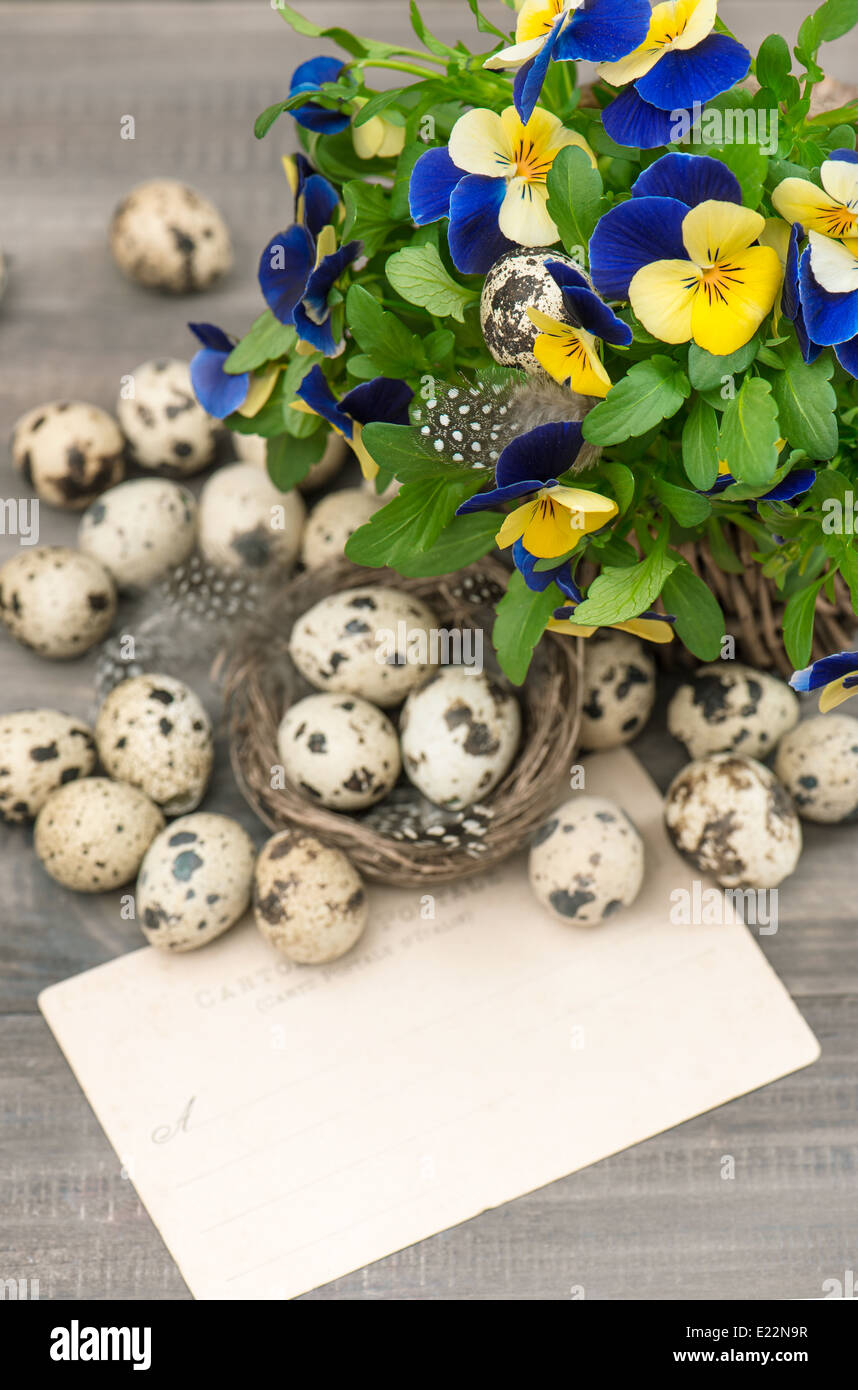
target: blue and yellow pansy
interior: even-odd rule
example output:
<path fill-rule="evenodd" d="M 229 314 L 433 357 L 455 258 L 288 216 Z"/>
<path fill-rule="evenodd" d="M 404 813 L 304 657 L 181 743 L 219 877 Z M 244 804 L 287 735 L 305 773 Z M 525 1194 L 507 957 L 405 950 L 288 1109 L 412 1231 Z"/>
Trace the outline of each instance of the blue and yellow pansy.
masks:
<path fill-rule="evenodd" d="M 291 408 L 319 415 L 350 443 L 359 460 L 364 477 L 371 479 L 378 475 L 378 467 L 362 442 L 362 427 L 374 421 L 407 426 L 409 422 L 409 406 L 414 393 L 404 380 L 381 377 L 362 383 L 337 399 L 320 367 L 317 363 L 303 379 Z"/>
<path fill-rule="evenodd" d="M 794 673 L 789 682 L 796 691 L 806 693 L 820 690 L 819 708 L 822 713 L 828 712 L 858 693 L 858 651 L 844 651 L 820 659 L 805 669 Z"/>
<path fill-rule="evenodd" d="M 342 345 L 332 326 L 333 305 L 331 297 L 340 276 L 361 255 L 362 243 L 356 240 L 338 248 L 335 230 L 329 222 L 315 236 L 308 225 L 296 222 L 292 227 L 274 237 L 264 250 L 260 259 L 258 277 L 264 299 L 274 315 L 281 323 L 294 325 L 302 343 L 329 356 L 335 355 Z"/>
<path fill-rule="evenodd" d="M 257 414 L 270 397 L 282 369 L 279 365 L 264 373 L 230 373 L 225 370 L 225 364 L 236 343 L 222 330 L 213 324 L 198 322 L 187 325 L 202 345 L 191 360 L 190 371 L 193 389 L 201 405 L 214 418 L 223 419 L 236 411 L 249 419 Z"/>
<path fill-rule="evenodd" d="M 560 384 L 568 384 L 573 392 L 596 397 L 605 397 L 612 384 L 598 351 L 599 340 L 617 346 L 629 346 L 633 339 L 632 331 L 592 290 L 586 277 L 577 269 L 562 262 L 547 260 L 546 267 L 561 290 L 568 318 L 563 322 L 532 308 L 527 310 L 530 320 L 539 331 L 534 344 L 534 355 L 546 372 Z"/>
<path fill-rule="evenodd" d="M 569 561 L 565 560 L 556 567 L 537 568 L 537 559 L 518 541 L 513 548 L 514 563 L 530 589 L 542 593 L 554 582 L 570 603 L 555 610 L 548 624 L 549 630 L 568 636 L 590 637 L 600 629 L 595 626 L 574 623 L 575 608 L 583 601 L 583 595 L 573 580 Z M 673 640 L 675 617 L 649 610 L 635 618 L 609 626 L 613 629 L 630 633 L 651 642 L 665 644 Z"/>

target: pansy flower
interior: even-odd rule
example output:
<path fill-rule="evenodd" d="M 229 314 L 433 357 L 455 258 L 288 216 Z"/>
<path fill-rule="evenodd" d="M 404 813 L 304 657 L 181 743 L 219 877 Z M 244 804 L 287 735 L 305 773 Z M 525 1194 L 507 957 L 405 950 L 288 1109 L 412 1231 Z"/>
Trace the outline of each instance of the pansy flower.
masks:
<path fill-rule="evenodd" d="M 470 498 L 458 508 L 457 515 L 493 508 L 500 503 L 536 494 L 505 517 L 496 535 L 496 544 L 502 549 L 521 541 L 525 551 L 539 559 L 567 556 L 586 535 L 602 529 L 619 511 L 616 502 L 595 492 L 562 484 L 558 478 L 573 465 L 583 445 L 583 435 L 580 423 L 552 423 L 535 428 L 513 440 L 501 453 L 496 469 L 495 488 Z"/>
<path fill-rule="evenodd" d="M 748 75 L 751 57 L 747 49 L 730 36 L 714 32 L 718 0 L 668 0 L 653 7 L 648 33 L 637 48 L 617 61 L 600 64 L 598 75 L 615 87 L 631 85 L 602 111 L 605 130 L 618 144 L 628 147 L 653 148 L 670 143 L 676 136 L 676 119 L 724 92 Z"/>
<path fill-rule="evenodd" d="M 575 609 L 583 600 L 583 595 L 573 580 L 569 560 L 564 560 L 558 567 L 537 568 L 537 560 L 518 541 L 513 548 L 514 563 L 530 589 L 537 592 L 544 592 L 553 582 L 570 601 L 568 605 L 555 610 L 548 629 L 562 634 L 588 638 L 601 629 L 595 626 L 574 624 Z M 645 640 L 663 644 L 672 641 L 674 617 L 649 610 L 635 618 L 609 626 L 615 630 L 628 632 Z"/>
<path fill-rule="evenodd" d="M 344 64 L 334 57 L 320 56 L 302 63 L 295 70 L 291 79 L 289 93 L 290 98 L 301 93 L 317 93 L 324 84 L 337 82 Z M 338 133 L 350 125 L 351 115 L 342 111 L 327 109 L 317 102 L 310 101 L 291 110 L 291 114 L 299 125 L 311 131 L 329 135 Z"/>
<path fill-rule="evenodd" d="M 331 295 L 340 276 L 361 255 L 361 241 L 353 241 L 337 248 L 335 229 L 330 225 L 324 226 L 316 240 L 307 227 L 296 223 L 285 232 L 278 234 L 266 247 L 260 259 L 258 277 L 263 296 L 275 317 L 283 324 L 294 324 L 300 340 L 328 356 L 336 355 L 339 345 L 333 331 Z"/>
<path fill-rule="evenodd" d="M 198 401 L 211 416 L 222 419 L 236 411 L 249 418 L 255 416 L 270 397 L 282 368 L 276 367 L 263 374 L 245 372 L 234 374 L 225 371 L 225 364 L 236 343 L 224 331 L 214 325 L 206 323 L 192 323 L 187 325 L 202 345 L 190 362 L 190 370 L 192 385 Z"/>
<path fill-rule="evenodd" d="M 563 61 L 578 60 L 601 62 L 619 59 L 628 54 L 645 39 L 649 26 L 650 12 L 649 0 L 526 0 L 519 12 L 514 45 L 491 55 L 484 63 L 485 68 L 518 68 L 514 94 L 515 105 L 522 121 L 528 122 L 539 99 L 551 59 Z"/>
<path fill-rule="evenodd" d="M 547 260 L 546 267 L 561 290 L 567 315 L 567 321 L 557 320 L 533 308 L 526 309 L 530 320 L 540 330 L 535 340 L 534 355 L 546 372 L 556 381 L 583 395 L 605 397 L 612 383 L 599 355 L 597 344 L 601 340 L 617 346 L 629 346 L 634 338 L 631 329 L 616 316 L 592 290 L 586 277 L 574 267 L 558 261 Z"/>
<path fill-rule="evenodd" d="M 643 328 L 667 344 L 693 341 L 714 355 L 728 355 L 747 343 L 773 307 L 782 283 L 781 262 L 774 248 L 756 244 L 765 227 L 765 218 L 741 205 L 741 192 L 734 176 L 714 159 L 670 153 L 646 170 L 635 183 L 632 199 L 611 209 L 598 223 L 590 243 L 591 274 L 596 288 L 608 299 L 628 299 Z"/>
<path fill-rule="evenodd" d="M 333 221 L 339 205 L 339 197 L 332 185 L 321 175 L 315 171 L 306 156 L 299 154 L 282 156 L 283 168 L 293 196 L 295 222 L 304 226 L 313 238 L 317 237 L 325 226 Z"/>
<path fill-rule="evenodd" d="M 375 115 L 360 125 L 352 125 L 352 141 L 356 154 L 363 160 L 378 158 L 398 157 L 404 148 L 406 132 L 404 125 L 398 125 L 381 115 Z M 354 105 L 356 111 L 366 104 L 367 98 L 355 98 Z"/>
<path fill-rule="evenodd" d="M 806 668 L 793 674 L 789 683 L 796 691 L 804 693 L 820 690 L 819 708 L 822 713 L 828 712 L 858 693 L 858 651 L 845 651 L 822 658 Z"/>
<path fill-rule="evenodd" d="M 498 257 L 517 246 L 550 246 L 559 239 L 559 231 L 547 211 L 547 176 L 560 149 L 571 145 L 585 149 L 595 168 L 595 157 L 581 134 L 564 128 L 558 119 L 538 107 L 524 124 L 512 106 L 499 115 L 485 108 L 468 111 L 455 123 L 448 146 L 430 149 L 417 160 L 410 181 L 410 208 L 414 222 L 422 226 L 447 216 L 450 221 L 448 237 L 452 261 L 461 272 L 485 274 Z"/>
<path fill-rule="evenodd" d="M 789 473 L 774 487 L 754 501 L 759 502 L 789 502 L 808 491 L 816 479 L 816 471 L 812 469 L 797 469 Z M 730 471 L 728 462 L 720 460 L 718 470 L 718 477 L 713 487 L 706 492 L 706 496 L 718 496 L 737 481 Z M 777 442 L 779 450 L 784 447 L 785 441 L 781 440 Z"/>
<path fill-rule="evenodd" d="M 372 422 L 409 425 L 409 405 L 414 393 L 404 380 L 381 377 L 362 383 L 340 398 L 336 398 L 320 367 L 317 363 L 304 378 L 297 391 L 298 401 L 294 402 L 292 408 L 319 415 L 350 443 L 359 460 L 364 478 L 373 479 L 378 472 L 378 466 L 367 451 L 361 440 L 362 426 Z"/>

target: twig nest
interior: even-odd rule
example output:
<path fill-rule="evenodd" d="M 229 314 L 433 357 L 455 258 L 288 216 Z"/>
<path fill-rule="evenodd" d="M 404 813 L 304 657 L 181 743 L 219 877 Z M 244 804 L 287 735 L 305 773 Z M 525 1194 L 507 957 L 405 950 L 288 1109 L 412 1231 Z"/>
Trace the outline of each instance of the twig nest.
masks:
<path fill-rule="evenodd" d="M 677 690 L 668 707 L 668 729 L 683 744 L 692 758 L 701 758 L 713 753 L 738 751 L 752 758 L 765 757 L 774 750 L 782 736 L 798 722 L 799 704 L 796 696 L 783 680 L 738 663 L 721 663 L 702 667 Z"/>
<path fill-rule="evenodd" d="M 317 463 L 313 464 L 306 475 L 297 486 L 301 492 L 313 491 L 331 481 L 339 472 L 352 454 L 350 447 L 343 437 L 331 431 L 328 437 L 324 453 Z M 233 438 L 236 458 L 265 470 L 267 464 L 267 439 L 258 435 L 249 435 L 234 433 Z"/>
<path fill-rule="evenodd" d="M 95 734 L 100 760 L 110 776 L 141 788 L 169 816 L 178 816 L 196 808 L 206 791 L 213 766 L 214 752 L 211 724 L 200 700 L 187 685 L 169 675 L 137 675 L 116 686 L 105 699 L 96 719 Z"/>
<path fill-rule="evenodd" d="M 164 825 L 164 817 L 152 801 L 136 787 L 99 777 L 90 777 L 61 786 L 48 797 L 36 820 L 34 835 L 35 850 L 47 873 L 59 883 L 77 892 L 94 893 L 110 891 L 125 884 L 135 877 L 147 849 Z"/>
<path fill-rule="evenodd" d="M 189 557 L 195 546 L 197 526 L 197 503 L 188 489 L 166 480 L 153 478 L 125 482 L 105 493 L 87 509 L 79 524 L 78 543 L 81 551 L 96 558 L 113 576 L 120 590 L 133 591 L 147 588 Z"/>
<path fill-rule="evenodd" d="M 14 428 L 11 443 L 12 461 L 35 490 L 41 501 L 64 510 L 81 511 L 103 491 L 117 484 L 124 475 L 124 439 L 117 423 L 108 413 L 90 403 L 58 401 L 38 406 L 19 418 Z"/>
<path fill-rule="evenodd" d="M 278 729 L 278 749 L 285 773 L 293 784 L 319 805 L 347 811 L 363 809 L 375 804 L 390 792 L 402 769 L 399 742 L 394 727 L 381 710 L 360 697 L 318 693 L 299 701 L 288 710 Z"/>
<path fill-rule="evenodd" d="M 143 469 L 158 470 L 175 477 L 190 476 L 205 468 L 214 458 L 217 424 L 197 401 L 191 383 L 189 364 L 181 359 L 161 359 L 150 360 L 135 368 L 117 403 L 116 413 L 133 459 Z"/>
<path fill-rule="evenodd" d="M 848 715 L 837 715 L 828 713 L 802 722 L 784 736 L 779 745 L 774 771 L 792 796 L 801 817 L 813 822 L 834 823 L 858 818 L 858 719 Z"/>
<path fill-rule="evenodd" d="M 353 947 L 364 931 L 368 916 L 367 896 L 359 875 L 347 857 L 340 851 L 327 847 L 314 837 L 297 830 L 287 829 L 274 836 L 263 846 L 256 863 L 253 886 L 253 910 L 256 923 L 263 936 L 289 959 L 298 964 L 325 964 L 338 959 Z"/>
<path fill-rule="evenodd" d="M 294 625 L 288 648 L 295 666 L 310 684 L 320 690 L 358 695 L 385 709 L 401 702 L 436 662 L 438 620 L 423 601 L 392 588 L 367 585 L 327 596 L 307 611 Z"/>
<path fill-rule="evenodd" d="M 577 263 L 563 253 L 548 249 L 528 250 L 515 249 L 506 253 L 497 260 L 486 275 L 480 299 L 480 321 L 486 345 L 494 360 L 503 366 L 520 368 L 528 372 L 541 372 L 541 367 L 534 355 L 533 348 L 538 331 L 528 317 L 527 308 L 534 308 L 555 319 L 567 319 L 562 292 L 544 264 L 549 259 L 577 267 Z"/>
<path fill-rule="evenodd" d="M 668 790 L 665 805 L 665 823 L 676 848 L 702 873 L 711 873 L 723 887 L 775 888 L 795 870 L 802 848 L 802 835 L 798 816 L 788 793 L 769 769 L 751 757 L 724 752 L 691 763 L 678 774 Z"/>
<path fill-rule="evenodd" d="M 345 545 L 352 534 L 372 517 L 379 505 L 370 493 L 359 487 L 337 491 L 321 499 L 311 511 L 302 537 L 301 560 L 308 569 L 315 569 L 342 559 Z"/>
<path fill-rule="evenodd" d="M 302 499 L 296 491 L 281 492 L 264 472 L 250 464 L 239 463 L 220 468 L 205 484 L 200 497 L 198 538 L 200 551 L 208 562 L 223 570 L 258 573 L 273 567 L 288 572 L 298 557 L 306 512 Z"/>
<path fill-rule="evenodd" d="M 116 591 L 112 577 L 102 564 L 93 557 L 65 547 L 43 547 L 36 549 L 23 549 L 0 568 L 0 617 L 13 637 L 46 658 L 64 661 L 80 656 L 105 637 L 116 613 Z"/>
<path fill-rule="evenodd" d="M 583 750 L 607 750 L 628 743 L 643 729 L 651 714 L 655 700 L 655 660 L 639 640 L 630 634 L 617 631 L 608 631 L 593 636 L 585 645 L 583 702 L 580 739 Z"/>
<path fill-rule="evenodd" d="M 407 700 L 400 719 L 403 765 L 409 779 L 432 803 L 455 810 L 465 809 L 488 794 L 500 782 L 513 761 L 521 737 L 521 714 L 516 698 L 487 676 L 459 666 L 435 671 Z"/>
<path fill-rule="evenodd" d="M 34 819 L 52 792 L 61 786 L 90 775 L 95 765 L 96 753 L 94 735 L 87 725 L 59 711 L 48 709 L 28 709 L 0 715 L 0 818 L 10 823 L 19 823 Z"/>
<path fill-rule="evenodd" d="M 183 953 L 197 949 L 223 934 L 243 916 L 250 903 L 255 851 L 251 838 L 235 820 L 218 814 L 196 813 L 174 821 L 150 844 L 142 863 L 135 893 L 137 920 L 150 946 L 173 953 Z"/>
<path fill-rule="evenodd" d="M 233 254 L 229 232 L 221 215 L 211 202 L 189 186 L 171 179 L 156 179 L 138 185 L 120 203 L 114 212 L 110 229 L 110 249 L 119 268 L 127 277 L 144 287 L 177 294 L 206 290 L 232 268 Z"/>
<path fill-rule="evenodd" d="M 563 804 L 541 828 L 533 840 L 529 860 L 530 884 L 537 899 L 557 919 L 568 924 L 594 925 L 635 900 L 641 888 L 644 872 L 644 846 L 640 834 L 624 811 L 607 798 L 581 794 Z"/>

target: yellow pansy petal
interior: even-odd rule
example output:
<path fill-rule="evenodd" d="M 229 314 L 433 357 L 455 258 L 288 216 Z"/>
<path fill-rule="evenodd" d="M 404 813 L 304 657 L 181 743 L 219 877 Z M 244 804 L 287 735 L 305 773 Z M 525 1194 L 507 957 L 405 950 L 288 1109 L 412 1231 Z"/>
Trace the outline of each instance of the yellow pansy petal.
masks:
<path fill-rule="evenodd" d="M 382 122 L 384 134 L 378 153 L 380 158 L 397 157 L 402 152 L 405 142 L 405 127 L 396 125 L 392 122 L 382 118 Z"/>
<path fill-rule="evenodd" d="M 521 538 L 530 523 L 539 504 L 531 501 L 517 508 L 507 516 L 496 535 L 496 543 L 499 548 L 503 549 L 513 544 Z"/>
<path fill-rule="evenodd" d="M 380 117 L 372 117 L 360 126 L 352 125 L 352 141 L 355 151 L 359 158 L 366 160 L 372 159 L 378 155 L 385 137 L 384 123 Z"/>
<path fill-rule="evenodd" d="M 847 161 L 831 159 L 823 162 L 820 171 L 822 185 L 831 198 L 854 211 L 858 206 L 858 165 Z"/>
<path fill-rule="evenodd" d="M 522 534 L 524 544 L 529 553 L 541 559 L 558 558 L 567 554 L 574 549 L 586 533 L 582 525 L 575 525 L 579 520 L 584 521 L 583 513 L 572 513 L 561 506 L 555 505 L 553 497 L 541 496 L 537 503 L 531 505 L 531 517 Z"/>
<path fill-rule="evenodd" d="M 620 87 L 635 81 L 649 72 L 655 65 L 663 54 L 664 49 L 653 46 L 648 36 L 644 43 L 623 58 L 613 62 L 605 62 L 597 66 L 597 75 L 613 86 Z"/>
<path fill-rule="evenodd" d="M 717 8 L 717 0 L 680 0 L 674 7 L 675 22 L 681 26 L 681 31 L 673 41 L 672 45 L 675 49 L 686 50 L 696 46 L 711 33 L 715 23 Z M 656 9 L 667 8 L 659 5 Z"/>
<path fill-rule="evenodd" d="M 771 247 L 778 255 L 782 268 L 786 267 L 791 230 L 790 225 L 781 218 L 766 218 L 763 230 L 759 234 L 758 241 L 763 245 Z"/>
<path fill-rule="evenodd" d="M 765 220 L 759 213 L 732 203 L 708 199 L 691 210 L 683 220 L 682 229 L 683 242 L 691 260 L 700 267 L 707 267 L 747 249 L 759 236 L 765 226 Z"/>
<path fill-rule="evenodd" d="M 700 281 L 700 273 L 690 261 L 664 260 L 654 262 L 638 271 L 629 285 L 629 300 L 637 317 L 647 331 L 665 343 L 681 343 L 689 340 L 692 335 L 692 312 Z"/>
<path fill-rule="evenodd" d="M 516 39 L 518 44 L 538 38 L 544 41 L 559 14 L 571 7 L 566 4 L 566 0 L 525 0 L 519 13 L 516 29 Z M 574 9 L 582 0 L 575 0 Z"/>
<path fill-rule="evenodd" d="M 718 467 L 718 475 L 725 475 L 730 473 L 730 466 L 725 460 L 719 460 Z"/>
<path fill-rule="evenodd" d="M 494 112 L 484 109 L 476 109 L 465 113 L 456 123 L 451 133 L 448 149 L 450 157 L 454 164 L 465 172 L 493 177 L 507 177 L 514 173 L 514 165 L 512 145 L 502 118 Z"/>
<path fill-rule="evenodd" d="M 844 682 L 850 677 L 844 676 L 826 685 L 820 694 L 819 707 L 820 712 L 825 713 L 837 707 L 854 696 L 858 695 L 858 686 L 854 685 L 850 688 L 845 688 Z"/>
<path fill-rule="evenodd" d="M 547 185 L 532 182 L 521 176 L 510 180 L 499 213 L 498 223 L 501 233 L 511 241 L 523 246 L 538 247 L 553 245 L 559 238 L 559 231 L 547 211 Z"/>
<path fill-rule="evenodd" d="M 587 626 L 575 624 L 569 620 L 558 620 L 551 618 L 547 625 L 547 630 L 567 636 L 578 636 L 584 638 L 589 638 L 599 629 L 595 626 Z"/>
<path fill-rule="evenodd" d="M 811 250 L 811 267 L 814 277 L 823 289 L 831 293 L 848 293 L 858 288 L 858 260 L 849 245 L 831 239 L 814 232 L 809 232 L 809 239 Z"/>
<path fill-rule="evenodd" d="M 775 209 L 790 223 L 800 222 L 807 231 L 812 230 L 831 237 L 843 237 L 854 231 L 858 222 L 857 216 L 828 194 L 807 180 L 795 178 L 787 178 L 773 191 L 772 200 Z"/>
<path fill-rule="evenodd" d="M 554 330 L 537 335 L 534 345 L 534 356 L 547 373 L 560 384 L 569 384 L 571 390 L 580 394 L 605 397 L 613 384 L 596 350 L 593 335 L 559 323 Z M 528 310 L 529 317 L 535 322 L 534 316 L 538 311 Z"/>
<path fill-rule="evenodd" d="M 672 624 L 656 619 L 639 618 L 612 625 L 617 630 L 624 631 L 648 641 L 659 644 L 665 644 L 671 642 L 674 638 L 674 630 Z"/>
<path fill-rule="evenodd" d="M 559 485 L 550 489 L 550 499 L 570 510 L 593 519 L 595 527 L 600 527 L 618 511 L 617 505 L 612 499 L 591 491 L 569 486 Z M 582 524 L 578 529 L 584 529 Z"/>
<path fill-rule="evenodd" d="M 276 367 L 263 375 L 252 375 L 247 396 L 244 402 L 238 409 L 238 413 L 247 418 L 253 418 L 262 408 L 271 396 L 282 368 Z"/>
<path fill-rule="evenodd" d="M 337 248 L 337 238 L 336 233 L 332 225 L 328 224 L 322 230 L 317 238 L 316 247 L 316 266 L 318 267 L 323 259 L 328 256 L 333 254 Z"/>
<path fill-rule="evenodd" d="M 366 448 L 362 441 L 362 430 L 360 424 L 355 421 L 353 433 L 350 443 L 358 459 L 363 477 L 369 480 L 374 479 L 379 471 L 379 467 Z"/>
<path fill-rule="evenodd" d="M 782 273 L 777 255 L 770 247 L 751 247 L 729 261 L 723 261 L 704 276 L 692 310 L 692 331 L 695 343 L 714 355 L 726 355 L 736 351 L 747 343 L 772 308 L 781 285 Z"/>
<path fill-rule="evenodd" d="M 294 156 L 285 155 L 281 157 L 285 175 L 289 184 L 290 190 L 294 197 L 297 193 L 298 187 L 298 175 L 297 162 Z"/>
<path fill-rule="evenodd" d="M 490 69 L 517 68 L 529 61 L 539 53 L 544 45 L 544 35 L 523 42 L 519 42 L 491 56 L 485 60 L 483 67 Z"/>

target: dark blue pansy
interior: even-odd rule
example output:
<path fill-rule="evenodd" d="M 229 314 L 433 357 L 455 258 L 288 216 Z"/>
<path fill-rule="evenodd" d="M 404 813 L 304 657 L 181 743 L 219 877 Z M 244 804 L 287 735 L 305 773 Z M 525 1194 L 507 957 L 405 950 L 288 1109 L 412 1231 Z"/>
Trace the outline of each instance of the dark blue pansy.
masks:
<path fill-rule="evenodd" d="M 824 714 L 858 693 L 858 651 L 844 651 L 819 659 L 808 667 L 793 674 L 789 684 L 797 691 L 805 693 L 821 690 L 819 708 Z"/>
<path fill-rule="evenodd" d="M 807 492 L 815 481 L 816 473 L 815 469 L 801 469 L 793 471 L 784 477 L 776 486 L 755 501 L 759 502 L 788 502 Z M 728 472 L 720 474 L 713 487 L 706 492 L 706 496 L 717 496 L 724 492 L 726 488 L 736 483 L 736 479 Z"/>
<path fill-rule="evenodd" d="M 496 467 L 494 488 L 470 498 L 457 509 L 459 515 L 490 508 L 547 487 L 559 487 L 558 476 L 571 468 L 583 444 L 582 427 L 578 422 L 549 424 L 537 427 L 516 438 L 502 451 Z"/>
<path fill-rule="evenodd" d="M 283 164 L 294 198 L 294 214 L 296 222 L 306 227 L 312 237 L 316 238 L 325 226 L 333 221 L 339 202 L 338 194 L 331 184 L 322 176 L 315 171 L 306 156 L 299 154 L 283 157 Z"/>
<path fill-rule="evenodd" d="M 258 277 L 264 299 L 274 315 L 282 324 L 292 323 L 295 309 L 300 302 L 315 264 L 315 241 L 306 228 L 296 223 L 287 230 L 276 235 L 266 247 L 260 257 Z"/>
<path fill-rule="evenodd" d="M 781 304 L 781 309 L 785 317 L 792 320 L 805 363 L 810 363 L 816 360 L 822 350 L 820 345 L 813 342 L 807 331 L 801 301 L 799 280 L 800 244 L 804 236 L 802 225 L 797 223 L 791 227 L 787 254 Z"/>
<path fill-rule="evenodd" d="M 326 355 L 333 355 L 337 348 L 331 324 L 331 310 L 328 303 L 329 296 L 336 282 L 345 269 L 360 255 L 362 242 L 354 241 L 323 257 L 308 278 L 304 291 L 294 309 L 292 318 L 300 338 Z"/>
<path fill-rule="evenodd" d="M 303 92 L 316 93 L 325 84 L 337 81 L 344 64 L 333 57 L 319 56 L 303 63 L 293 72 L 289 93 L 291 97 Z M 311 101 L 292 110 L 291 114 L 300 125 L 309 130 L 324 134 L 336 134 L 349 126 L 351 117 L 348 113 L 328 109 L 316 102 Z"/>
<path fill-rule="evenodd" d="M 800 299 L 806 332 L 814 343 L 837 347 L 851 342 L 858 334 L 858 290 L 848 291 L 844 293 L 833 293 L 823 288 L 813 273 L 810 246 L 800 255 L 798 280 Z"/>
<path fill-rule="evenodd" d="M 250 387 L 250 373 L 230 374 L 224 370 L 224 364 L 234 348 L 234 342 L 219 328 L 209 323 L 189 323 L 189 327 L 202 346 L 192 359 L 190 365 L 191 380 L 196 397 L 205 410 L 215 418 L 222 419 L 239 409 L 244 403 Z"/>
<path fill-rule="evenodd" d="M 681 152 L 669 152 L 657 160 L 638 176 L 631 188 L 632 197 L 666 197 L 679 200 L 691 208 L 709 200 L 742 203 L 742 191 L 738 179 L 724 163 L 710 156 L 694 155 Z"/>
<path fill-rule="evenodd" d="M 565 307 L 574 326 L 582 328 L 598 339 L 616 346 L 625 347 L 631 345 L 634 337 L 631 328 L 617 316 L 591 288 L 585 276 L 574 267 L 558 261 L 547 260 L 546 267 L 562 292 Z"/>
<path fill-rule="evenodd" d="M 349 441 L 358 457 L 364 477 L 371 478 L 377 474 L 379 468 L 362 443 L 361 432 L 364 425 L 375 422 L 405 425 L 409 424 L 409 405 L 414 394 L 406 382 L 398 379 L 379 377 L 359 385 L 338 400 L 318 364 L 306 375 L 296 393 L 308 411 L 326 420 L 335 430 Z"/>
<path fill-rule="evenodd" d="M 544 592 L 552 583 L 556 583 L 561 592 L 574 604 L 582 603 L 584 597 L 572 578 L 571 565 L 568 560 L 556 566 L 545 568 L 537 568 L 537 564 L 543 564 L 527 551 L 522 540 L 518 540 L 511 549 L 515 566 L 522 575 L 528 588 L 535 592 Z"/>

